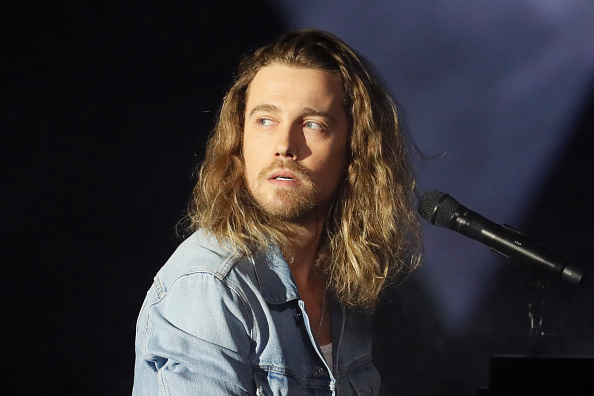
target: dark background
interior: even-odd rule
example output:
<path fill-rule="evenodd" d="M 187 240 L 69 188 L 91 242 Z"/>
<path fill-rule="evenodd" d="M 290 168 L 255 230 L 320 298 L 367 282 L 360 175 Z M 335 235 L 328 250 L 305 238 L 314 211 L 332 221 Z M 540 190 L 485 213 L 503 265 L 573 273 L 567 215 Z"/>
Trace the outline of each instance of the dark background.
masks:
<path fill-rule="evenodd" d="M 2 344 L 4 372 L 26 395 L 47 391 L 76 395 L 126 395 L 132 391 L 135 320 L 152 278 L 180 241 L 174 228 L 183 215 L 194 182 L 193 173 L 220 102 L 241 54 L 268 41 L 288 26 L 278 9 L 264 2 L 203 1 L 173 5 L 59 4 L 4 6 L 0 16 L 2 44 L 2 101 L 0 105 L 1 164 L 0 237 L 2 272 Z M 422 276 L 413 276 L 403 285 L 389 289 L 376 316 L 377 365 L 383 375 L 386 394 L 471 394 L 488 383 L 490 355 L 527 353 L 529 291 L 524 270 L 503 263 L 501 271 L 488 284 L 478 313 L 462 334 L 448 332 L 423 284 Z M 574 121 L 566 126 L 569 143 L 554 163 L 544 185 L 530 204 L 529 214 L 516 226 L 544 244 L 566 253 L 588 273 L 593 251 L 593 156 L 592 99 L 590 94 L 575 110 Z M 592 288 L 587 280 L 581 287 L 554 284 L 544 314 L 545 327 L 562 335 L 546 343 L 546 353 L 565 356 L 588 356 L 593 354 Z"/>

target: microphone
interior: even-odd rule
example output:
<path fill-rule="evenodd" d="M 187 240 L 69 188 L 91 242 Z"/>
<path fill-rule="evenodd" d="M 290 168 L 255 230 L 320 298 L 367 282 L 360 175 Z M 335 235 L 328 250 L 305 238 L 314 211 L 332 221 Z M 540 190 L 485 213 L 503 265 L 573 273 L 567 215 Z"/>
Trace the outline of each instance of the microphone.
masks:
<path fill-rule="evenodd" d="M 529 267 L 533 267 L 537 269 L 576 285 L 581 283 L 583 274 L 579 269 L 571 267 L 567 258 L 535 242 L 531 238 L 507 225 L 499 225 L 485 218 L 462 205 L 449 195 L 435 190 L 428 190 L 421 198 L 418 208 L 418 213 L 426 220 L 432 224 L 437 226 L 451 229 L 488 246 L 495 252 L 507 258 Z"/>

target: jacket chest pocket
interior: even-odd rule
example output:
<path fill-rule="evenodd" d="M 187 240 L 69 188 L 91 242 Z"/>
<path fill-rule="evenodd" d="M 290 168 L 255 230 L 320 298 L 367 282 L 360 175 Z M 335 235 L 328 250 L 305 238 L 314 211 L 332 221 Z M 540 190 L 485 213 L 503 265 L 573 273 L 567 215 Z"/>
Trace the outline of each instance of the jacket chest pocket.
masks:
<path fill-rule="evenodd" d="M 342 393 L 341 396 L 344 394 L 360 396 L 373 396 L 378 395 L 381 382 L 379 373 L 372 363 L 370 362 L 353 369 L 348 372 L 347 377 L 351 392 Z"/>
<path fill-rule="evenodd" d="M 287 373 L 280 372 L 276 370 L 268 370 L 260 368 L 259 370 L 255 371 L 254 376 L 257 396 L 271 396 L 300 395 L 327 396 L 332 394 L 329 381 L 301 379 L 294 375 Z"/>

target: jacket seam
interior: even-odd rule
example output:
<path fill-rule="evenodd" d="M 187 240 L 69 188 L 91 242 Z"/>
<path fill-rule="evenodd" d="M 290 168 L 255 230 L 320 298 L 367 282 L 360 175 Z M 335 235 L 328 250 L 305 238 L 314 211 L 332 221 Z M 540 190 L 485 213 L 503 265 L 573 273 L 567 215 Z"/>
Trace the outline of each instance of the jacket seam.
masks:
<path fill-rule="evenodd" d="M 350 373 L 351 373 L 360 367 L 373 362 L 372 354 L 368 354 L 352 362 L 346 366 L 344 366 L 335 371 L 335 378 L 342 378 L 349 377 Z"/>
<path fill-rule="evenodd" d="M 271 365 L 253 365 L 254 372 L 271 373 L 283 375 L 291 378 L 295 380 L 299 386 L 311 388 L 311 387 L 328 390 L 330 387 L 330 381 L 326 380 L 316 380 L 306 379 L 299 376 L 294 371 L 281 366 Z"/>
<path fill-rule="evenodd" d="M 147 344 L 153 330 L 151 315 L 152 317 L 152 308 L 163 300 L 170 292 L 176 282 L 186 276 L 199 275 L 210 275 L 222 283 L 222 285 L 236 295 L 241 305 L 241 308 L 244 312 L 248 327 L 248 335 L 251 340 L 254 340 L 253 336 L 254 320 L 251 306 L 247 300 L 240 287 L 232 282 L 226 277 L 221 277 L 219 272 L 215 272 L 207 270 L 194 270 L 179 274 L 171 283 L 168 289 L 164 293 L 164 294 L 150 304 L 147 313 L 147 323 L 142 345 L 145 355 L 152 359 L 159 357 L 148 352 Z"/>

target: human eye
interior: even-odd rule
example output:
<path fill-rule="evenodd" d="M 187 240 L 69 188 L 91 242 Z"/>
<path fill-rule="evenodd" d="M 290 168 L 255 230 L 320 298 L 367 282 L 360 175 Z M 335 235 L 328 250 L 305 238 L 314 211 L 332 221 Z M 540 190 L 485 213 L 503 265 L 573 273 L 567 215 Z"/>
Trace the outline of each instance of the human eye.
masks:
<path fill-rule="evenodd" d="M 324 125 L 318 122 L 314 121 L 307 121 L 304 123 L 304 127 L 309 129 L 318 130 L 325 130 L 326 128 Z"/>
<path fill-rule="evenodd" d="M 274 124 L 274 120 L 273 122 L 271 119 L 263 117 L 259 117 L 256 121 L 258 125 L 263 126 L 270 126 Z"/>
<path fill-rule="evenodd" d="M 263 126 L 269 126 L 274 124 L 274 120 L 273 122 L 270 118 L 260 117 L 259 117 L 256 121 L 257 124 Z"/>

